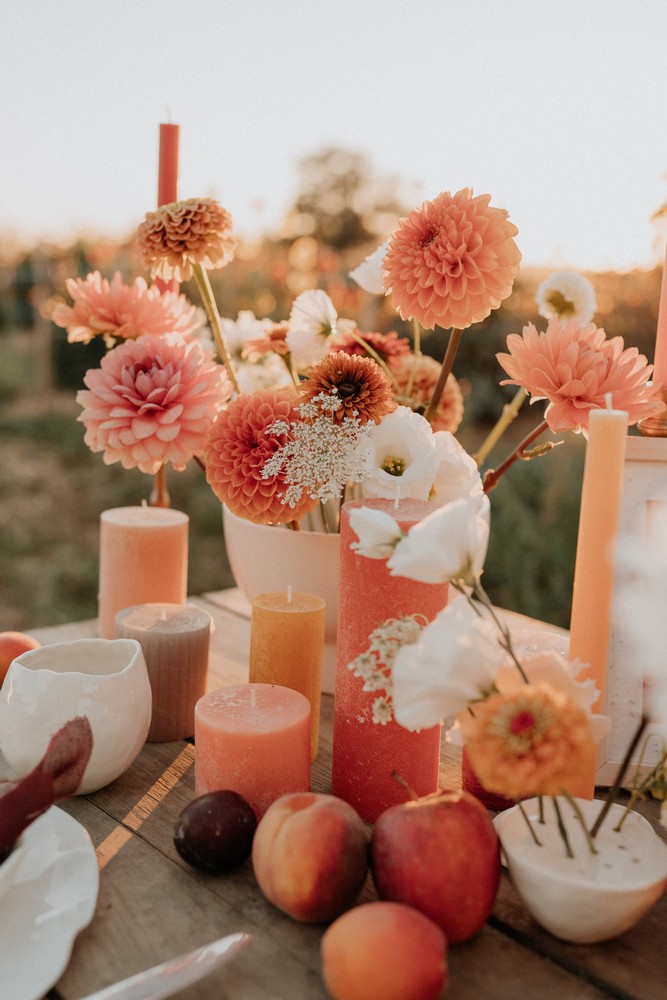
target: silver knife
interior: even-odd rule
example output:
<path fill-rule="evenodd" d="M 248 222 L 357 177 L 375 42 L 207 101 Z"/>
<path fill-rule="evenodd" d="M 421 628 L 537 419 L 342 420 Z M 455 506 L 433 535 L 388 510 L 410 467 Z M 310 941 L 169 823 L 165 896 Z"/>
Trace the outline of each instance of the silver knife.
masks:
<path fill-rule="evenodd" d="M 83 1000 L 158 1000 L 172 995 L 188 985 L 197 981 L 231 958 L 252 939 L 250 935 L 236 932 L 183 955 L 151 968 L 85 997 Z"/>

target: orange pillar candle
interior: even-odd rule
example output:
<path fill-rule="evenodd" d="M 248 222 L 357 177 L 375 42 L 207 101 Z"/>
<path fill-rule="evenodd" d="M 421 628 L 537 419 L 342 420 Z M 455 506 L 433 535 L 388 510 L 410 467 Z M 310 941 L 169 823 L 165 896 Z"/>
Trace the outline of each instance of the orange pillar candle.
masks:
<path fill-rule="evenodd" d="M 149 603 L 123 609 L 115 616 L 115 637 L 136 639 L 141 645 L 147 667 L 152 693 L 152 718 L 147 740 L 152 743 L 190 738 L 194 735 L 194 709 L 197 701 L 206 693 L 211 617 L 205 610 L 191 605 Z"/>
<path fill-rule="evenodd" d="M 654 361 L 653 383 L 667 386 L 667 248 L 665 262 L 663 267 L 660 298 Z"/>
<path fill-rule="evenodd" d="M 195 708 L 195 794 L 199 796 L 215 790 L 233 790 L 243 796 L 251 805 L 259 819 L 274 800 L 287 793 L 308 791 L 310 786 L 310 704 L 304 695 L 283 686 L 262 684 L 240 684 L 220 688 L 202 696 Z"/>
<path fill-rule="evenodd" d="M 309 699 L 311 709 L 311 760 L 315 760 L 318 750 L 321 685 L 326 609 L 324 600 L 316 595 L 289 590 L 259 595 L 252 602 L 249 678 L 250 683 L 264 683 L 281 685 L 298 691 Z"/>
<path fill-rule="evenodd" d="M 397 507 L 392 500 L 368 499 L 343 504 L 341 520 L 340 573 L 333 750 L 332 792 L 352 804 L 366 822 L 373 822 L 386 807 L 406 800 L 406 791 L 392 775 L 395 771 L 418 796 L 437 791 L 440 753 L 440 726 L 413 733 L 397 724 L 393 718 L 384 725 L 373 722 L 372 709 L 377 692 L 363 690 L 363 681 L 348 670 L 348 664 L 368 649 L 370 633 L 388 619 L 416 615 L 430 621 L 447 604 L 448 586 L 427 584 L 389 574 L 385 561 L 361 556 L 349 546 L 357 538 L 350 526 L 350 511 L 356 507 L 370 507 L 388 512 L 406 530 L 435 509 L 435 505 L 422 501 L 402 500 Z"/>
<path fill-rule="evenodd" d="M 144 506 L 113 508 L 102 513 L 100 528 L 100 551 L 98 603 L 99 611 L 98 636 L 111 640 L 114 636 L 116 614 L 124 608 L 140 604 L 157 602 L 183 604 L 187 599 L 188 533 L 189 519 L 185 513 L 169 508 Z"/>
<path fill-rule="evenodd" d="M 588 665 L 578 679 L 593 679 L 601 695 L 594 707 L 594 711 L 604 712 L 614 581 L 614 549 L 618 532 L 628 424 L 628 412 L 611 409 L 596 409 L 589 414 L 589 434 L 584 467 L 575 566 L 570 631 L 569 658 Z M 598 747 L 591 745 L 587 758 L 587 774 L 567 790 L 575 796 L 593 799 Z"/>

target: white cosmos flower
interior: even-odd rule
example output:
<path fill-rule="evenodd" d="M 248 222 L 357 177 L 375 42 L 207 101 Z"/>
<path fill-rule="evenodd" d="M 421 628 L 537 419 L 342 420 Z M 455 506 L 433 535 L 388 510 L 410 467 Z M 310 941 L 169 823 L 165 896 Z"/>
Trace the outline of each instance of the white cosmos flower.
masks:
<path fill-rule="evenodd" d="M 387 564 L 391 575 L 407 577 L 421 582 L 437 584 L 453 581 L 461 581 L 472 586 L 481 574 L 488 544 L 490 508 L 488 497 L 483 495 L 477 498 L 457 500 L 438 508 L 412 527 L 396 546 Z"/>
<path fill-rule="evenodd" d="M 554 273 L 539 284 L 536 293 L 536 302 L 539 314 L 547 319 L 559 318 L 565 321 L 574 319 L 582 326 L 588 324 L 593 318 L 596 308 L 596 298 L 592 284 L 583 276 L 574 272 L 563 271 Z"/>
<path fill-rule="evenodd" d="M 374 470 L 362 483 L 365 496 L 390 499 L 428 499 L 439 464 L 432 427 L 426 419 L 405 406 L 398 406 L 393 412 L 384 417 L 380 423 L 374 426 L 360 445 Z"/>
<path fill-rule="evenodd" d="M 337 314 L 331 299 L 323 290 L 316 289 L 303 292 L 294 300 L 289 318 L 286 339 L 294 365 L 298 370 L 302 370 L 322 359 L 328 351 L 329 342 L 336 332 Z"/>
<path fill-rule="evenodd" d="M 430 496 L 431 501 L 444 504 L 460 498 L 481 496 L 483 492 L 482 480 L 475 462 L 451 433 L 447 431 L 437 431 L 434 436 L 439 463 Z"/>
<path fill-rule="evenodd" d="M 382 262 L 387 251 L 388 241 L 384 242 L 373 253 L 369 255 L 354 269 L 350 273 L 350 277 L 365 291 L 371 294 L 382 295 L 387 294 L 383 283 Z"/>
<path fill-rule="evenodd" d="M 221 317 L 221 326 L 225 341 L 231 354 L 240 354 L 242 348 L 248 340 L 262 338 L 267 330 L 272 324 L 270 319 L 258 319 L 251 310 L 243 310 L 239 312 L 236 320 Z"/>
<path fill-rule="evenodd" d="M 465 598 L 453 600 L 423 631 L 415 643 L 402 647 L 397 653 L 392 672 L 394 715 L 399 724 L 410 730 L 427 728 L 442 722 L 451 722 L 457 714 L 473 702 L 487 696 L 492 689 L 499 663 L 505 654 L 499 644 L 497 628 L 483 611 L 480 616 Z"/>
<path fill-rule="evenodd" d="M 358 542 L 352 542 L 350 547 L 361 555 L 375 559 L 387 559 L 392 554 L 397 543 L 403 537 L 403 533 L 397 522 L 386 512 L 366 507 L 360 507 L 351 509 L 350 516 L 350 525 L 358 538 Z"/>

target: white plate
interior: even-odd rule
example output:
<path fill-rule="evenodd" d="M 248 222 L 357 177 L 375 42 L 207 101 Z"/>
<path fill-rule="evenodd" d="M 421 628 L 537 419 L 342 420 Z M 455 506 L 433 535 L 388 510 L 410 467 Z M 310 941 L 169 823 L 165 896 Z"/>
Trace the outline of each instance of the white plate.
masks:
<path fill-rule="evenodd" d="M 38 1000 L 58 981 L 67 966 L 76 935 L 93 919 L 98 894 L 99 876 L 94 848 L 84 827 L 63 811 L 54 806 L 26 829 L 23 836 L 27 849 L 3 898 L 0 914 L 0 997 L 4 1000 Z"/>

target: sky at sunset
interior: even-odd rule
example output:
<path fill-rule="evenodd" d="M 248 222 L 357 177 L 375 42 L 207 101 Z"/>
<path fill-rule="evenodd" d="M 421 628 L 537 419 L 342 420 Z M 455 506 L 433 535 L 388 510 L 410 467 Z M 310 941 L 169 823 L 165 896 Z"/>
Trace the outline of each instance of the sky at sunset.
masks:
<path fill-rule="evenodd" d="M 654 266 L 662 253 L 649 217 L 667 198 L 667 2 L 660 0 L 349 0 L 327 3 L 299 0 L 25 0 L 4 4 L 0 34 L 0 242 L 71 238 L 79 234 L 126 237 L 156 203 L 158 123 L 169 120 L 181 126 L 180 197 L 215 196 L 231 211 L 238 232 L 251 236 L 277 227 L 297 193 L 298 160 L 332 145 L 366 155 L 377 176 L 401 176 L 408 205 L 463 186 L 492 196 L 492 204 L 508 209 L 519 230 L 518 243 L 527 264 L 599 270 Z"/>

